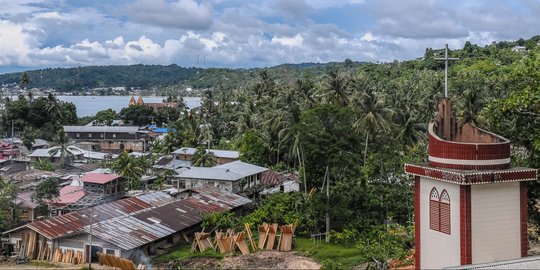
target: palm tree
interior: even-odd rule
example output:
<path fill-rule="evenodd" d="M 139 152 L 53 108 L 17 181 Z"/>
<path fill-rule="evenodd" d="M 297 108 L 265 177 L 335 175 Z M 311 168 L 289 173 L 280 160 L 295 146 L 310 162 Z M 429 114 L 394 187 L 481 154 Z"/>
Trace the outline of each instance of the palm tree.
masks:
<path fill-rule="evenodd" d="M 469 89 L 464 92 L 460 98 L 457 103 L 457 119 L 460 126 L 462 126 L 466 123 L 470 123 L 474 125 L 478 125 L 478 116 L 483 107 L 484 102 L 485 100 L 480 90 L 474 89 Z"/>
<path fill-rule="evenodd" d="M 52 157 L 53 157 L 59 153 L 60 154 L 59 159 L 60 157 L 60 166 L 64 168 L 65 162 L 67 158 L 71 164 L 71 160 L 74 156 L 74 155 L 71 148 L 71 144 L 72 142 L 69 136 L 65 133 L 63 129 L 62 129 L 57 132 L 53 138 L 53 143 L 54 147 L 51 148 L 48 153 Z"/>
<path fill-rule="evenodd" d="M 25 88 L 27 85 L 31 83 L 31 80 L 27 72 L 24 72 L 21 77 L 20 82 L 20 86 L 21 88 Z"/>
<path fill-rule="evenodd" d="M 198 147 L 196 151 L 192 157 L 191 162 L 192 162 L 194 166 L 201 167 L 211 167 L 216 165 L 216 159 L 214 153 L 206 150 L 204 147 Z"/>
<path fill-rule="evenodd" d="M 128 180 L 129 189 L 134 188 L 139 181 L 144 172 L 142 168 L 136 165 L 135 159 L 131 156 L 124 150 L 123 152 L 117 159 L 113 164 L 111 169 Z"/>
<path fill-rule="evenodd" d="M 358 134 L 364 133 L 366 139 L 364 153 L 364 165 L 367 158 L 367 154 L 369 139 L 370 134 L 376 134 L 381 131 L 387 132 L 390 128 L 391 124 L 389 121 L 390 117 L 394 114 L 394 110 L 386 106 L 381 96 L 376 94 L 371 88 L 367 88 L 364 92 L 360 94 L 359 100 L 357 101 L 356 108 L 358 109 L 359 117 L 353 125 L 354 128 Z"/>
<path fill-rule="evenodd" d="M 350 94 L 348 88 L 349 84 L 346 78 L 342 75 L 338 69 L 333 69 L 327 73 L 326 78 L 324 90 L 325 91 L 324 95 L 326 96 L 326 100 L 331 103 L 337 106 L 347 106 L 350 102 L 349 98 Z"/>

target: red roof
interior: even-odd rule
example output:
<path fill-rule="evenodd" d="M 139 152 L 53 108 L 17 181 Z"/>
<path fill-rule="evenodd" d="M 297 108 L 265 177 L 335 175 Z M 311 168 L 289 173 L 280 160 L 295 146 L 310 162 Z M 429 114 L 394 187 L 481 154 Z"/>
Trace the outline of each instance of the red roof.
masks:
<path fill-rule="evenodd" d="M 59 199 L 60 200 L 55 203 L 64 204 L 68 204 L 77 202 L 80 199 L 84 196 L 85 196 L 85 193 L 82 186 L 64 186 L 59 192 L 60 194 Z"/>
<path fill-rule="evenodd" d="M 86 173 L 81 179 L 83 182 L 88 183 L 105 184 L 113 180 L 120 178 L 122 176 L 120 176 L 113 174 L 90 173 L 89 173 Z"/>

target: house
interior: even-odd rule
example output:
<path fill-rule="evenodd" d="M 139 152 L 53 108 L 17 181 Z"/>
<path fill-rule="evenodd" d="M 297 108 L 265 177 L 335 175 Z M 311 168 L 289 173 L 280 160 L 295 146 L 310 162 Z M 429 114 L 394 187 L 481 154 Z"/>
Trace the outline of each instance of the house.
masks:
<path fill-rule="evenodd" d="M 61 161 L 61 155 L 60 151 L 53 152 L 56 150 L 59 150 L 60 146 L 55 146 L 55 147 L 43 149 L 37 149 L 27 156 L 30 157 L 31 162 L 34 162 L 40 159 L 49 159 L 54 165 L 59 166 Z M 65 157 L 65 163 L 68 163 L 79 160 L 80 161 L 84 159 L 85 151 L 77 147 L 73 146 L 68 146 L 67 149 L 71 155 Z"/>
<path fill-rule="evenodd" d="M 514 52 L 518 52 L 522 53 L 527 52 L 527 50 L 525 46 L 521 46 L 517 45 L 518 46 L 515 46 L 510 50 Z"/>
<path fill-rule="evenodd" d="M 147 135 L 148 131 L 139 130 L 139 127 L 135 126 L 64 126 L 64 131 L 75 143 L 88 142 L 99 143 L 99 150 L 117 153 L 125 150 L 132 151 L 146 152 L 148 136 Z M 92 147 L 92 150 L 98 150 L 97 147 Z"/>
<path fill-rule="evenodd" d="M 86 263 L 90 258 L 93 262 L 97 261 L 96 253 L 100 252 L 126 258 L 138 263 L 143 260 L 145 256 L 155 254 L 158 249 L 177 244 L 184 239 L 185 234 L 196 230 L 202 219 L 200 214 L 225 211 L 234 211 L 251 201 L 247 199 L 241 199 L 239 195 L 229 194 L 222 196 L 209 196 L 202 193 L 198 193 L 183 200 L 178 200 L 162 192 L 154 192 L 146 194 L 123 199 L 40 221 L 36 221 L 3 233 L 15 247 L 15 250 L 21 250 L 21 247 L 28 247 L 28 242 L 23 242 L 29 236 L 35 236 L 38 242 L 34 247 L 40 247 L 44 244 L 51 248 L 83 252 Z M 37 255 L 37 248 L 25 252 L 29 259 L 35 259 Z"/>
<path fill-rule="evenodd" d="M 21 156 L 21 150 L 19 145 L 8 140 L 0 140 L 0 159 L 10 159 L 17 158 Z"/>
<path fill-rule="evenodd" d="M 443 269 L 454 270 L 488 270 L 505 269 L 503 270 L 510 269 L 540 269 L 540 256 L 533 256 L 517 259 L 498 261 L 486 263 L 476 264 L 471 264 L 462 266 L 450 267 L 443 268 Z"/>
<path fill-rule="evenodd" d="M 236 161 L 212 167 L 189 167 L 176 170 L 177 174 L 175 177 L 178 189 L 189 189 L 198 187 L 205 184 L 209 184 L 236 194 L 242 192 L 247 189 L 259 185 L 262 177 L 262 173 L 268 170 L 266 168 L 247 163 L 240 161 Z"/>
<path fill-rule="evenodd" d="M 216 164 L 223 164 L 235 161 L 239 159 L 239 152 L 227 150 L 209 149 L 208 151 L 213 153 L 216 159 Z M 197 150 L 196 148 L 184 147 L 171 152 L 177 159 L 186 161 L 190 161 Z"/>
<path fill-rule="evenodd" d="M 80 180 L 83 184 L 84 190 L 89 193 L 97 193 L 106 195 L 117 196 L 123 196 L 127 182 L 122 176 L 117 175 L 113 174 L 95 173 L 85 173 Z"/>
<path fill-rule="evenodd" d="M 160 108 L 168 107 L 172 108 L 177 107 L 177 103 L 175 102 L 168 102 L 150 103 L 146 103 L 140 95 L 137 100 L 137 101 L 134 100 L 136 99 L 132 96 L 129 101 L 128 106 L 136 105 L 140 105 L 150 107 L 156 112 L 158 112 Z"/>
<path fill-rule="evenodd" d="M 298 173 L 294 172 L 286 172 L 288 171 L 277 172 L 272 170 L 268 170 L 262 174 L 261 185 L 265 188 L 259 194 L 263 195 L 275 193 L 280 191 L 285 193 L 296 192 L 300 191 L 300 184 L 299 177 Z"/>

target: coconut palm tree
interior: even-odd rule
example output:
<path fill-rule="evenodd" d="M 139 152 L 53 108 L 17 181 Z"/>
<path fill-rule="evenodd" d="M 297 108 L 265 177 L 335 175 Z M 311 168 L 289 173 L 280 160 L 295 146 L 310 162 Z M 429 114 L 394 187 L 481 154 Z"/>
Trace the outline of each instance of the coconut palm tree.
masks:
<path fill-rule="evenodd" d="M 140 181 L 140 179 L 144 172 L 142 168 L 136 165 L 135 159 L 131 156 L 124 150 L 122 153 L 113 164 L 111 169 L 128 180 L 129 189 L 135 188 Z"/>
<path fill-rule="evenodd" d="M 323 95 L 326 96 L 326 100 L 331 103 L 337 106 L 348 106 L 350 103 L 349 95 L 350 96 L 349 86 L 349 82 L 341 72 L 337 68 L 329 71 L 326 75 L 326 79 L 322 90 L 324 91 Z"/>
<path fill-rule="evenodd" d="M 55 135 L 52 142 L 54 147 L 51 148 L 48 153 L 52 158 L 59 153 L 60 162 L 60 166 L 63 167 L 65 166 L 65 162 L 66 158 L 70 164 L 74 155 L 71 148 L 72 141 L 69 136 L 65 133 L 63 129 L 60 129 Z"/>
<path fill-rule="evenodd" d="M 386 132 L 390 130 L 391 124 L 389 120 L 394 113 L 394 110 L 389 107 L 387 107 L 381 95 L 375 93 L 372 88 L 367 88 L 363 93 L 362 91 L 357 100 L 357 104 L 354 106 L 357 108 L 359 117 L 353 125 L 354 128 L 357 133 L 365 135 L 364 164 L 366 163 L 368 146 L 370 135 L 374 135 L 382 131 Z"/>
<path fill-rule="evenodd" d="M 201 167 L 211 167 L 216 165 L 216 159 L 214 153 L 206 150 L 204 147 L 198 147 L 196 151 L 192 157 L 191 162 L 192 162 L 194 166 Z"/>

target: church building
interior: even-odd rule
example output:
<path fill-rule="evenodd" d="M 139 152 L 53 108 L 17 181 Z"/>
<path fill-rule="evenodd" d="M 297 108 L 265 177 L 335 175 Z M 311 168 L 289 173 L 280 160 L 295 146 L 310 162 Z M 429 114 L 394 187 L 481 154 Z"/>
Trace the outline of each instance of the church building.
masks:
<path fill-rule="evenodd" d="M 512 167 L 510 163 L 510 141 L 500 136 L 481 129 L 470 124 L 458 125 L 449 98 L 442 98 L 439 104 L 438 112 L 428 128 L 429 143 L 428 148 L 428 162 L 423 164 L 405 164 L 405 172 L 415 177 L 415 260 L 417 269 L 436 269 L 520 258 L 527 256 L 528 247 L 527 230 L 527 181 L 537 180 L 537 170 L 523 167 Z"/>

